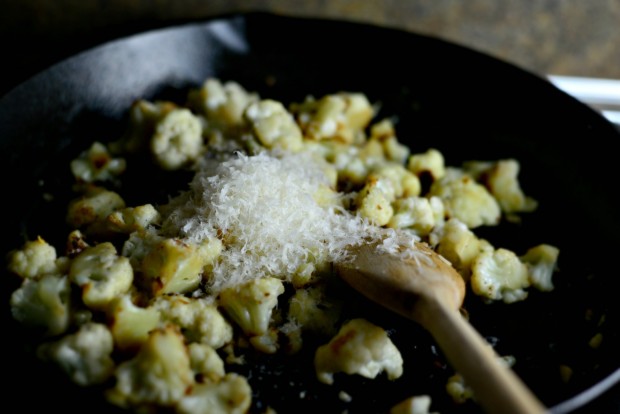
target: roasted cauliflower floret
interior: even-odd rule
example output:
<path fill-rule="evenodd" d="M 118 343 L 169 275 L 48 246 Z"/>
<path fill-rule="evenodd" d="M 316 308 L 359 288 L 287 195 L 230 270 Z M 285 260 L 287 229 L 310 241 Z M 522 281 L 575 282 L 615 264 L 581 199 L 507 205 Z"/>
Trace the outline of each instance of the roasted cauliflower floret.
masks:
<path fill-rule="evenodd" d="M 126 294 L 121 297 L 114 300 L 111 304 L 108 314 L 110 328 L 113 336 L 115 345 L 121 350 L 131 350 L 139 348 L 147 339 L 150 331 L 156 328 L 160 322 L 160 314 L 158 310 L 151 307 L 141 307 L 134 304 L 130 295 Z"/>
<path fill-rule="evenodd" d="M 282 280 L 272 277 L 255 279 L 238 286 L 226 288 L 219 294 L 219 304 L 225 311 L 250 339 L 251 343 L 258 349 L 267 353 L 275 352 L 275 345 L 269 337 L 269 327 L 273 311 L 278 303 L 278 296 L 284 292 L 284 286 Z"/>
<path fill-rule="evenodd" d="M 87 248 L 74 258 L 70 266 L 69 275 L 70 280 L 82 289 L 82 299 L 85 305 L 94 310 L 105 310 L 114 299 L 127 293 L 132 286 L 133 280 L 133 270 L 128 258 L 118 255 L 116 249 L 112 243 L 104 242 L 97 245 Z"/>
<path fill-rule="evenodd" d="M 372 125 L 370 129 L 370 134 L 369 143 L 374 142 L 379 143 L 382 153 L 387 160 L 394 162 L 400 165 L 404 165 L 410 153 L 410 148 L 398 141 L 392 121 L 388 119 L 384 119 Z"/>
<path fill-rule="evenodd" d="M 229 373 L 219 380 L 196 384 L 191 390 L 189 394 L 181 399 L 176 408 L 176 412 L 180 414 L 246 414 L 250 407 L 252 399 L 252 392 L 250 386 L 247 381 L 243 376 L 233 373 Z"/>
<path fill-rule="evenodd" d="M 510 303 L 523 300 L 528 296 L 525 290 L 530 284 L 527 266 L 521 262 L 518 256 L 513 252 L 504 248 L 500 248 L 495 250 L 486 250 L 479 254 L 474 261 L 472 267 L 472 273 L 470 281 L 473 291 L 484 298 L 490 300 L 502 300 L 506 303 Z"/>
<path fill-rule="evenodd" d="M 432 183 L 428 196 L 436 196 L 442 199 L 447 217 L 449 218 L 456 217 L 470 228 L 475 228 L 484 225 L 497 225 L 501 217 L 501 212 L 500 207 L 495 199 L 484 186 L 478 183 L 471 177 L 465 174 L 447 174 L 441 179 Z"/>
<path fill-rule="evenodd" d="M 125 202 L 118 193 L 99 187 L 91 187 L 81 196 L 70 201 L 67 214 L 67 221 L 69 225 L 76 229 L 84 229 L 86 233 L 92 233 L 96 234 L 105 233 L 105 220 L 107 216 L 117 210 L 125 207 Z"/>
<path fill-rule="evenodd" d="M 379 180 L 383 179 L 388 180 L 392 187 L 393 191 L 391 198 L 394 199 L 405 197 L 414 197 L 420 195 L 421 187 L 418 177 L 413 174 L 400 164 L 390 163 L 385 163 L 372 169 L 368 177 L 369 180 L 375 179 Z"/>
<path fill-rule="evenodd" d="M 160 101 L 152 102 L 142 99 L 138 99 L 132 105 L 129 112 L 129 125 L 124 135 L 117 141 L 110 143 L 108 146 L 112 153 L 136 153 L 147 148 L 154 132 L 156 123 L 170 112 L 178 108 L 175 103 L 167 101 Z"/>
<path fill-rule="evenodd" d="M 142 269 L 142 263 L 144 259 L 150 252 L 154 250 L 157 245 L 166 239 L 150 228 L 145 229 L 147 230 L 141 230 L 130 233 L 128 237 L 123 244 L 121 251 L 122 255 L 129 258 L 131 264 L 134 269 Z"/>
<path fill-rule="evenodd" d="M 48 274 L 36 279 L 24 279 L 20 288 L 13 292 L 10 299 L 11 310 L 13 318 L 28 327 L 40 331 L 46 336 L 52 336 L 59 335 L 65 332 L 69 326 L 71 314 L 70 301 L 71 286 L 67 277 L 54 274 Z"/>
<path fill-rule="evenodd" d="M 442 153 L 436 149 L 430 147 L 426 152 L 413 154 L 408 158 L 407 168 L 417 176 L 421 176 L 427 174 L 431 176 L 434 181 L 441 179 L 446 174 L 445 161 Z"/>
<path fill-rule="evenodd" d="M 64 336 L 59 340 L 50 344 L 45 344 L 38 348 L 38 352 L 41 357 L 54 363 L 75 383 L 82 386 L 88 386 L 102 384 L 112 376 L 116 364 L 111 357 L 114 347 L 112 335 L 106 325 L 99 323 L 90 323 L 83 324 L 76 333 Z"/>
<path fill-rule="evenodd" d="M 243 124 L 243 113 L 249 104 L 258 101 L 259 97 L 256 93 L 251 93 L 245 90 L 239 83 L 231 81 L 225 82 L 215 78 L 208 78 L 203 84 L 200 89 L 190 91 L 188 98 L 190 107 L 202 114 L 206 116 L 207 120 L 216 127 L 227 129 L 236 128 Z"/>
<path fill-rule="evenodd" d="M 431 414 L 429 411 L 431 404 L 431 397 L 428 395 L 419 395 L 417 396 L 413 396 L 404 400 L 391 408 L 390 410 L 390 414 Z"/>
<path fill-rule="evenodd" d="M 484 250 L 493 250 L 493 247 L 487 242 L 478 238 L 466 225 L 456 218 L 451 218 L 437 231 L 436 251 L 448 260 L 463 277 L 468 281 L 471 274 L 471 269 L 475 259 Z"/>
<path fill-rule="evenodd" d="M 188 349 L 190 357 L 190 362 L 193 372 L 202 380 L 208 380 L 215 381 L 225 376 L 225 367 L 224 362 L 215 349 L 211 346 L 205 343 L 199 343 L 195 342 L 189 344 Z"/>
<path fill-rule="evenodd" d="M 369 123 L 374 115 L 374 110 L 367 98 L 364 94 L 343 92 L 324 96 L 318 101 L 309 96 L 303 103 L 291 105 L 291 110 L 295 115 L 305 137 L 316 140 L 334 140 L 348 144 L 353 143 L 357 137 Z"/>
<path fill-rule="evenodd" d="M 546 244 L 542 244 L 529 249 L 520 259 L 528 268 L 529 279 L 532 285 L 539 290 L 544 291 L 552 291 L 554 287 L 552 278 L 557 267 L 557 262 L 559 254 L 559 248 Z"/>
<path fill-rule="evenodd" d="M 383 226 L 387 224 L 395 213 L 391 203 L 394 198 L 394 190 L 390 181 L 386 179 L 369 179 L 367 183 L 357 195 L 355 201 L 356 211 L 360 216 L 365 218 L 372 222 L 378 226 Z"/>
<path fill-rule="evenodd" d="M 150 148 L 155 160 L 159 166 L 167 170 L 175 170 L 188 165 L 199 157 L 203 150 L 202 125 L 199 119 L 188 109 L 181 108 L 172 110 L 156 123 L 155 130 L 150 142 Z"/>
<path fill-rule="evenodd" d="M 77 181 L 92 183 L 98 181 L 106 181 L 114 179 L 125 171 L 126 167 L 126 163 L 125 159 L 112 157 L 105 145 L 97 141 L 92 144 L 88 150 L 84 152 L 77 158 L 71 161 L 70 166 L 73 175 Z"/>
<path fill-rule="evenodd" d="M 482 162 L 483 166 L 479 172 L 481 181 L 485 183 L 491 193 L 498 202 L 503 212 L 508 213 L 533 212 L 537 207 L 537 201 L 530 197 L 525 195 L 521 187 L 518 177 L 520 169 L 520 165 L 517 160 L 511 159 L 506 159 L 490 163 L 487 168 L 483 168 L 486 163 Z M 463 167 L 476 170 L 477 162 L 470 162 Z"/>
<path fill-rule="evenodd" d="M 133 232 L 146 230 L 148 227 L 159 223 L 161 219 L 161 215 L 152 204 L 145 204 L 145 205 L 134 207 L 127 207 L 113 212 L 106 218 L 109 230 L 110 229 L 117 232 L 129 234 Z"/>
<path fill-rule="evenodd" d="M 323 284 L 316 286 L 311 286 L 304 289 L 297 289 L 289 301 L 289 306 L 288 317 L 300 326 L 304 330 L 326 335 L 334 335 L 336 331 L 336 325 L 340 317 L 343 304 L 327 295 Z"/>
<path fill-rule="evenodd" d="M 300 129 L 293 117 L 280 102 L 272 100 L 264 100 L 250 104 L 246 109 L 244 113 L 245 118 L 251 127 L 255 136 L 261 144 L 267 148 L 272 149 L 276 148 L 296 152 L 300 151 L 303 147 L 302 142 L 302 134 Z"/>
<path fill-rule="evenodd" d="M 369 378 L 374 378 L 382 372 L 386 372 L 389 379 L 393 380 L 399 378 L 403 372 L 403 360 L 399 351 L 389 338 L 385 330 L 363 319 L 358 318 L 350 321 L 343 325 L 336 336 L 332 338 L 328 344 L 319 347 L 316 352 L 314 361 L 317 377 L 322 383 L 330 384 L 334 382 L 333 374 L 340 372 L 351 374 L 357 374 Z"/>
<path fill-rule="evenodd" d="M 57 253 L 54 247 L 50 245 L 39 236 L 37 239 L 25 242 L 21 249 L 11 251 L 8 255 L 8 270 L 16 274 L 22 278 L 34 278 L 39 277 L 45 274 L 57 272 Z"/>
<path fill-rule="evenodd" d="M 182 399 L 191 389 L 195 385 L 194 376 L 190 363 L 190 358 L 182 335 L 173 325 L 153 330 L 135 357 L 118 365 L 115 371 L 116 385 L 107 391 L 106 396 L 111 403 L 124 408 L 140 409 L 155 406 L 172 407 Z"/>
<path fill-rule="evenodd" d="M 232 341 L 233 333 L 232 327 L 222 315 L 217 308 L 214 303 L 205 298 L 188 298 L 181 295 L 164 295 L 156 298 L 151 306 L 159 311 L 164 322 L 168 322 L 173 323 L 179 326 L 188 343 L 195 342 L 207 344 L 217 349 Z"/>
<path fill-rule="evenodd" d="M 144 275 L 150 282 L 152 293 L 158 295 L 173 293 L 184 293 L 192 291 L 198 288 L 203 276 L 205 266 L 211 264 L 220 253 L 223 245 L 220 240 L 215 238 L 204 240 L 203 242 L 197 243 L 175 238 L 166 238 L 156 244 L 148 254 L 142 259 L 142 270 Z"/>
<path fill-rule="evenodd" d="M 424 197 L 407 197 L 398 199 L 393 203 L 394 214 L 387 224 L 388 227 L 395 228 L 405 228 L 413 230 L 418 236 L 426 236 L 438 225 L 443 225 L 444 210 L 442 201 L 437 197 L 426 198 Z"/>

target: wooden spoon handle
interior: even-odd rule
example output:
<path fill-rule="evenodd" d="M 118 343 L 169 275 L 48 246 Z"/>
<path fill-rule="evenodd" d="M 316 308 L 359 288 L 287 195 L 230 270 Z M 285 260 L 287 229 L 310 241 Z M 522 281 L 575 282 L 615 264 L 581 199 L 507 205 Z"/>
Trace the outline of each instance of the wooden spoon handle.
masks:
<path fill-rule="evenodd" d="M 516 414 L 536 414 L 548 412 L 544 406 L 523 383 L 517 375 L 509 368 L 501 364 L 498 356 L 494 350 L 474 328 L 458 312 L 448 308 L 434 301 L 424 301 L 425 315 L 420 322 L 426 329 L 430 331 L 454 369 L 462 375 L 467 385 L 472 388 L 476 401 L 489 413 Z"/>

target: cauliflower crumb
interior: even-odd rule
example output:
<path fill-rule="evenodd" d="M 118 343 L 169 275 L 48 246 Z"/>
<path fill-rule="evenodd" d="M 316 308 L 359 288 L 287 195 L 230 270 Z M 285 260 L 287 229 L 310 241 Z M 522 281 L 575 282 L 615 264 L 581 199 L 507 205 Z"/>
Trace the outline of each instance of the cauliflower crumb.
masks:
<path fill-rule="evenodd" d="M 359 318 L 350 321 L 343 325 L 337 335 L 331 339 L 329 343 L 318 348 L 315 355 L 315 368 L 318 380 L 329 385 L 334 382 L 333 374 L 343 372 L 347 374 L 357 374 L 369 378 L 374 378 L 380 373 L 385 371 L 389 379 L 393 380 L 400 377 L 403 372 L 403 360 L 399 351 L 389 338 L 386 332 L 381 328 L 363 319 Z"/>

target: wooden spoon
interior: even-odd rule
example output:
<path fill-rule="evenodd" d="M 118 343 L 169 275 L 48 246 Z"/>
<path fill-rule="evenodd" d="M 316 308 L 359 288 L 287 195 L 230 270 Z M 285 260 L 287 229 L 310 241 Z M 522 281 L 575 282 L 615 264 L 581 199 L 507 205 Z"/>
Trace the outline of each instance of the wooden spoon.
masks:
<path fill-rule="evenodd" d="M 355 289 L 373 301 L 419 323 L 430 332 L 455 370 L 462 375 L 467 385 L 473 389 L 475 399 L 487 413 L 518 414 L 534 414 L 548 412 L 544 406 L 523 383 L 513 371 L 502 364 L 494 350 L 460 313 L 465 293 L 465 285 L 462 277 L 447 260 L 422 243 L 416 243 L 414 254 L 391 254 L 371 244 L 362 245 L 352 248 L 353 258 L 351 262 L 338 263 L 334 266 L 339 276 Z"/>

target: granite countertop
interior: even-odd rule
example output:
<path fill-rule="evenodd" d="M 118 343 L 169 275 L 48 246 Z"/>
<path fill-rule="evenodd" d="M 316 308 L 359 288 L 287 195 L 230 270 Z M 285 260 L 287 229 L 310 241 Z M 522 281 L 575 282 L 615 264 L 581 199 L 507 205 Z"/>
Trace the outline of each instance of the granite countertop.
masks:
<path fill-rule="evenodd" d="M 620 77 L 620 3 L 612 0 L 572 1 L 558 0 L 539 0 L 535 2 L 520 2 L 508 0 L 470 0 L 465 2 L 457 0 L 372 0 L 362 1 L 340 0 L 160 0 L 156 1 L 128 0 L 89 1 L 67 0 L 5 0 L 0 19 L 0 44 L 4 54 L 3 77 L 0 92 L 64 57 L 101 42 L 127 34 L 190 19 L 198 19 L 242 11 L 265 11 L 289 15 L 352 20 L 403 29 L 452 41 L 495 56 L 537 73 L 614 78 Z"/>

